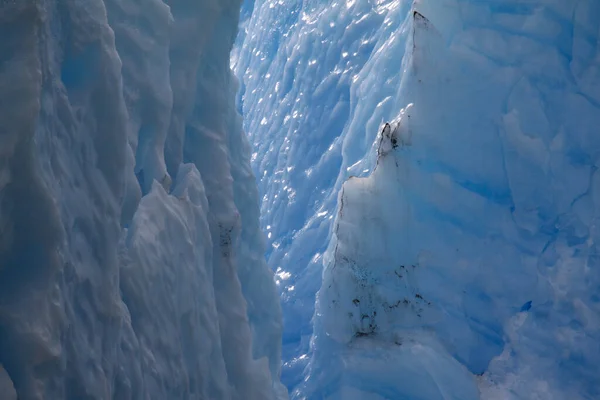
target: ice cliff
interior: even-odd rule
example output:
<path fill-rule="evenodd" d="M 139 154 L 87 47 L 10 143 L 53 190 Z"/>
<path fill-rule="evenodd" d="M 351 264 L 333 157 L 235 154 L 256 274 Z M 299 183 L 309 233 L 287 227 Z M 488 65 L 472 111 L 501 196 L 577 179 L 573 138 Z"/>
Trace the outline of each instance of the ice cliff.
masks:
<path fill-rule="evenodd" d="M 268 236 L 267 262 L 276 272 L 284 316 L 283 380 L 296 399 L 593 399 L 600 398 L 600 262 L 598 257 L 600 202 L 600 2 L 549 0 L 507 1 L 479 0 L 400 0 L 294 1 L 257 0 L 250 2 L 232 62 L 241 83 L 239 102 L 253 149 L 252 164 L 263 196 L 261 224 Z"/>
<path fill-rule="evenodd" d="M 235 104 L 237 83 L 229 68 L 230 51 L 237 33 L 240 1 L 156 0 L 7 0 L 0 2 L 0 258 L 0 398 L 5 399 L 123 399 L 282 399 L 288 396 L 279 381 L 281 313 L 272 274 L 264 260 L 264 244 L 258 225 L 258 193 L 250 165 L 250 151 Z"/>

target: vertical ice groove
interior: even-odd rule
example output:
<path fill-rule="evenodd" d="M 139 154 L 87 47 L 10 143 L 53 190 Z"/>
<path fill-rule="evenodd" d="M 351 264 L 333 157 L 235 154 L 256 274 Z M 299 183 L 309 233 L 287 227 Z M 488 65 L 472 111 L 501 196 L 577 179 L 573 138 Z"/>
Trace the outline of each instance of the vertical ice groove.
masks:
<path fill-rule="evenodd" d="M 287 398 L 287 390 L 279 383 L 281 315 L 272 274 L 263 259 L 264 244 L 259 238 L 257 189 L 249 164 L 249 149 L 235 104 L 237 85 L 229 67 L 230 53 L 238 27 L 240 1 L 35 0 L 0 2 L 0 120 L 0 397 L 31 399 L 189 399 L 258 400 Z"/>
<path fill-rule="evenodd" d="M 256 0 L 236 49 L 235 70 L 242 83 L 241 104 L 253 151 L 252 163 L 262 197 L 262 227 L 268 233 L 268 262 L 276 272 L 284 313 L 283 379 L 297 399 L 483 398 L 488 399 L 592 399 L 600 396 L 596 366 L 600 361 L 600 313 L 597 288 L 600 280 L 597 252 L 599 121 L 598 83 L 600 3 L 590 0 L 571 2 L 544 0 L 503 2 L 459 0 L 301 2 L 289 3 Z M 402 124 L 410 135 L 410 146 L 394 147 L 384 140 L 389 131 L 403 108 Z M 389 155 L 378 160 L 378 149 Z"/>

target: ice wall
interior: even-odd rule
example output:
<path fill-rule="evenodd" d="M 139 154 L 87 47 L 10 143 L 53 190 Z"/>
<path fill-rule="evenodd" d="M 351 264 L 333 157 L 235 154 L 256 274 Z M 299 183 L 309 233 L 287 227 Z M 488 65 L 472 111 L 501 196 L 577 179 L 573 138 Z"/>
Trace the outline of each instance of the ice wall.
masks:
<path fill-rule="evenodd" d="M 600 83 L 600 4 L 596 1 L 412 1 L 281 2 L 257 0 L 234 64 L 242 83 L 241 100 L 253 149 L 253 163 L 263 195 L 262 224 L 269 236 L 268 263 L 277 270 L 284 311 L 284 380 L 298 399 L 471 399 L 593 399 L 600 396 L 598 369 L 600 363 L 597 237 L 597 180 Z M 312 307 L 322 263 L 325 267 L 313 322 L 312 351 L 308 353 Z M 381 128 L 386 121 L 394 121 L 385 131 Z"/>
<path fill-rule="evenodd" d="M 284 318 L 283 354 L 284 364 L 281 378 L 290 388 L 302 381 L 302 372 L 306 365 L 314 310 L 315 294 L 320 286 L 323 260 L 322 256 L 327 247 L 339 189 L 349 173 L 346 169 L 359 161 L 372 156 L 371 148 L 375 134 L 383 120 L 392 118 L 392 97 L 401 75 L 397 70 L 386 69 L 386 74 L 381 73 L 386 64 L 401 60 L 404 48 L 398 39 L 403 19 L 410 5 L 390 1 L 322 2 L 318 1 L 284 2 L 258 0 L 245 3 L 245 7 L 253 7 L 253 14 L 243 25 L 232 59 L 233 66 L 241 82 L 239 104 L 244 110 L 245 127 L 253 147 L 252 162 L 262 196 L 261 225 L 268 235 L 267 258 L 279 282 Z M 356 175 L 368 173 L 360 162 L 350 172 Z M 374 56 L 384 51 L 384 57 Z"/>
<path fill-rule="evenodd" d="M 237 84 L 229 69 L 229 54 L 237 32 L 240 1 L 195 1 L 37 0 L 0 2 L 0 10 L 0 210 L 0 394 L 27 399 L 280 399 L 288 397 L 279 380 L 281 317 L 272 276 L 263 259 L 264 247 L 258 227 L 258 195 L 249 163 L 249 149 L 234 102 Z"/>

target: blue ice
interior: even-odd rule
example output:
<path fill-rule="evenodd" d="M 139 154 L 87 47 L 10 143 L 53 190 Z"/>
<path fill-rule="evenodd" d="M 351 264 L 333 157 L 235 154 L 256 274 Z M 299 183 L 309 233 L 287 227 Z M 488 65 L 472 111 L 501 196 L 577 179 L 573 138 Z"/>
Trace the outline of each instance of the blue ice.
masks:
<path fill-rule="evenodd" d="M 276 275 L 284 317 L 283 379 L 294 399 L 592 399 L 600 396 L 600 322 L 598 240 L 600 127 L 600 2 L 589 0 L 570 2 L 552 0 L 512 1 L 430 0 L 258 1 L 249 2 L 231 64 L 242 84 L 238 101 L 252 148 L 252 164 L 261 196 L 261 226 L 268 239 L 267 260 Z M 391 145 L 391 134 L 402 136 L 402 145 Z"/>

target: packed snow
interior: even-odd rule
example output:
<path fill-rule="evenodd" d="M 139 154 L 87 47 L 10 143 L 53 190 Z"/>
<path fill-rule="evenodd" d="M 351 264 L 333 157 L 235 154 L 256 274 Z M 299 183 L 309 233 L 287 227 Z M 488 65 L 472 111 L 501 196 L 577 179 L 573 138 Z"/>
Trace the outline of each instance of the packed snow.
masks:
<path fill-rule="evenodd" d="M 284 314 L 283 380 L 295 399 L 594 399 L 600 397 L 600 267 L 597 254 L 599 200 L 597 167 L 600 154 L 600 2 L 545 0 L 517 1 L 409 0 L 300 1 L 292 2 L 256 0 L 245 5 L 254 11 L 246 14 L 231 63 L 242 83 L 238 102 L 253 149 L 252 163 L 262 197 L 261 225 L 268 238 L 267 261 L 276 274 Z"/>

